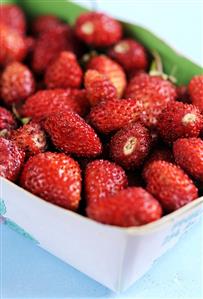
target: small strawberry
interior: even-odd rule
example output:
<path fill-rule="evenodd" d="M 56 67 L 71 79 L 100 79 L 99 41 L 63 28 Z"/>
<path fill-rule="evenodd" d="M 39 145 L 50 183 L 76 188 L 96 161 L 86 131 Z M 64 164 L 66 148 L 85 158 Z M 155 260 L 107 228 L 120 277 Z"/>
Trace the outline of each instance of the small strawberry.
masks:
<path fill-rule="evenodd" d="M 91 204 L 87 207 L 87 213 L 88 217 L 105 224 L 115 225 L 123 227 L 136 226 L 140 226 L 154 221 L 159 219 L 162 215 L 162 209 L 158 201 L 150 194 L 142 188 L 136 187 L 130 187 L 110 196 L 108 196 L 104 199 L 100 201 L 95 202 Z"/>
<path fill-rule="evenodd" d="M 47 67 L 45 75 L 45 82 L 47 86 L 47 88 L 51 89 L 56 88 L 79 88 L 81 84 L 82 80 L 82 71 L 78 63 L 75 55 L 71 52 L 64 51 L 59 54 L 59 56 Z"/>
<path fill-rule="evenodd" d="M 118 41 L 119 41 L 122 35 L 122 28 L 120 23 L 114 19 L 113 19 L 105 14 L 96 12 L 89 12 L 81 14 L 78 18 L 77 18 L 75 26 L 75 31 L 78 37 L 86 43 L 86 44 L 97 47 L 103 47 L 110 46 L 114 44 Z"/>
<path fill-rule="evenodd" d="M 114 163 L 110 162 L 107 160 L 96 160 L 89 163 L 86 168 L 85 173 L 85 192 L 88 205 L 99 200 L 105 199 L 108 195 L 112 195 L 127 187 L 127 178 L 125 173 L 123 169 L 119 166 Z"/>
<path fill-rule="evenodd" d="M 1 96 L 4 101 L 7 105 L 17 104 L 23 101 L 33 93 L 35 89 L 35 81 L 33 76 L 31 72 L 28 68 L 28 67 L 23 64 L 19 62 L 12 62 L 6 67 L 1 77 Z"/>
<path fill-rule="evenodd" d="M 182 169 L 175 165 L 165 161 L 155 161 L 149 165 L 144 175 L 146 180 L 147 186 L 147 190 L 152 194 L 159 200 L 166 212 L 171 212 L 178 209 L 183 206 L 195 199 L 198 198 L 198 190 L 190 179 Z"/>
<path fill-rule="evenodd" d="M 170 143 L 182 137 L 198 137 L 203 126 L 203 117 L 200 112 L 198 108 L 193 105 L 189 104 L 185 104 L 180 102 L 171 103 L 164 109 L 159 117 L 158 124 L 158 129 L 162 138 L 163 138 L 165 142 Z"/>
<path fill-rule="evenodd" d="M 2 23 L 14 30 L 15 30 L 20 34 L 22 35 L 25 34 L 26 28 L 26 21 L 25 16 L 23 11 L 19 6 L 12 4 L 0 4 L 0 23 Z"/>
<path fill-rule="evenodd" d="M 15 181 L 17 178 L 19 174 L 21 168 L 24 162 L 25 155 L 23 151 L 22 150 L 18 148 L 16 144 L 10 140 L 5 139 L 1 137 L 0 138 L 0 176 L 1 176 L 8 179 L 8 180 Z"/>
<path fill-rule="evenodd" d="M 102 102 L 91 109 L 89 117 L 91 124 L 99 131 L 103 133 L 107 134 L 111 132 L 116 131 L 131 123 L 139 120 L 140 111 L 140 107 L 141 107 L 139 102 L 133 99 L 114 99 L 114 100 Z"/>
<path fill-rule="evenodd" d="M 123 93 L 126 86 L 126 78 L 125 73 L 121 66 L 114 61 L 108 57 L 104 55 L 98 55 L 100 56 L 93 57 L 89 62 L 87 66 L 88 69 L 92 69 L 97 71 L 102 74 L 106 75 L 107 77 L 115 87 L 117 91 L 117 97 L 121 97 Z"/>
<path fill-rule="evenodd" d="M 117 163 L 127 169 L 132 169 L 140 166 L 148 154 L 150 150 L 151 144 L 151 140 L 149 132 L 142 124 L 138 123 L 133 123 L 128 125 L 116 133 L 112 138 L 110 144 L 110 151 L 112 159 Z"/>
<path fill-rule="evenodd" d="M 16 61 L 22 61 L 25 57 L 27 53 L 27 49 L 25 39 L 16 31 L 1 23 L 0 24 L 0 39 L 1 43 L 0 52 L 0 65 L 4 66 L 11 62 Z"/>
<path fill-rule="evenodd" d="M 182 168 L 190 175 L 196 179 L 202 182 L 203 182 L 203 141 L 199 138 L 181 138 L 176 141 L 173 145 L 173 150 L 175 158 L 177 164 Z"/>
<path fill-rule="evenodd" d="M 184 103 L 191 103 L 191 101 L 189 93 L 188 86 L 184 85 L 180 85 L 182 86 L 177 86 L 176 88 L 177 96 L 177 100 Z"/>
<path fill-rule="evenodd" d="M 145 50 L 143 46 L 133 39 L 128 38 L 126 39 L 121 40 L 108 51 L 109 56 L 111 57 L 120 64 L 121 64 L 126 71 L 130 72 L 134 70 L 143 70 L 147 68 L 148 62 L 147 55 Z"/>
<path fill-rule="evenodd" d="M 156 126 L 158 118 L 164 108 L 170 103 L 176 99 L 176 88 L 168 81 L 156 76 L 151 76 L 145 73 L 140 73 L 133 77 L 130 81 L 127 87 L 125 94 L 125 98 L 133 98 L 142 102 L 143 104 L 143 111 L 141 111 L 140 117 L 143 123 L 148 127 L 152 127 Z"/>
<path fill-rule="evenodd" d="M 34 122 L 30 122 L 30 123 L 24 125 L 12 133 L 11 138 L 17 145 L 20 148 L 25 152 L 28 157 L 32 155 L 35 155 L 46 150 L 46 145 L 47 147 L 46 141 L 46 137 L 44 132 L 39 124 Z"/>
<path fill-rule="evenodd" d="M 189 93 L 191 98 L 192 104 L 196 105 L 202 113 L 203 111 L 203 75 L 197 75 L 199 76 L 194 76 L 191 80 L 189 84 Z"/>
<path fill-rule="evenodd" d="M 89 106 L 85 90 L 81 90 L 67 89 L 66 90 L 60 89 L 54 89 L 52 90 L 43 90 L 39 91 L 27 99 L 27 100 L 20 110 L 20 114 L 24 117 L 30 117 L 35 120 L 40 121 L 46 118 L 50 114 L 55 112 L 58 110 L 72 110 L 80 115 L 84 115 Z"/>
<path fill-rule="evenodd" d="M 55 153 L 47 152 L 38 154 L 30 158 L 26 163 L 23 169 L 20 179 L 20 185 L 24 188 L 47 201 L 71 210 L 77 210 L 81 197 L 81 173 L 80 168 L 77 162 L 70 157 L 62 153 Z"/>
<path fill-rule="evenodd" d="M 60 26 L 62 24 L 60 20 L 56 16 L 52 15 L 40 15 L 33 20 L 32 25 L 32 32 L 34 32 L 36 34 L 40 34 L 46 31 L 54 30 L 58 25 Z"/>
<path fill-rule="evenodd" d="M 67 154 L 74 154 L 78 156 L 85 157 L 94 157 L 100 154 L 102 150 L 102 146 L 99 138 L 91 127 L 77 114 L 71 111 L 62 111 L 49 115 L 45 122 L 45 129 L 50 136 L 53 143 L 57 148 L 63 151 Z"/>
<path fill-rule="evenodd" d="M 115 98 L 117 97 L 117 93 L 115 88 L 114 86 L 107 77 L 108 76 L 99 73 L 98 71 L 94 70 L 88 70 L 85 74 L 84 81 L 85 87 L 87 91 L 87 96 L 92 107 L 93 106 L 101 101 L 106 100 L 116 99 Z"/>
<path fill-rule="evenodd" d="M 6 109 L 2 107 L 0 107 L 0 136 L 7 137 L 9 137 L 12 130 L 16 128 L 17 126 L 16 121 L 12 113 Z"/>

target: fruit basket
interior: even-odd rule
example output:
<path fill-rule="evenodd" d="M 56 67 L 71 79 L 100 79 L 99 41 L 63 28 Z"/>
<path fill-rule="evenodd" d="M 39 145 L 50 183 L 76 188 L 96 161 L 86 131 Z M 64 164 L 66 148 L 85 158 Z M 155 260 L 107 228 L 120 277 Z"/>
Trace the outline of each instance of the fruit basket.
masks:
<path fill-rule="evenodd" d="M 126 289 L 147 272 L 154 262 L 168 250 L 173 247 L 183 234 L 195 223 L 199 220 L 203 212 L 203 197 L 196 199 L 178 210 L 161 218 L 157 221 L 137 227 L 124 228 L 101 224 L 78 214 L 47 202 L 43 200 L 4 178 L 0 177 L 1 195 L 0 211 L 2 219 L 41 247 L 107 287 L 115 291 L 122 291 Z M 176 52 L 163 41 L 146 29 L 139 26 L 122 22 L 127 35 L 135 38 L 139 41 L 151 52 L 157 51 L 162 59 L 165 73 L 170 74 L 175 71 L 178 85 L 187 84 L 194 75 L 203 74 L 202 68 Z M 68 1 L 49 1 L 24 0 L 20 1 L 8 1 L 20 4 L 30 17 L 42 14 L 54 14 L 66 21 L 73 23 L 78 15 L 86 9 Z"/>

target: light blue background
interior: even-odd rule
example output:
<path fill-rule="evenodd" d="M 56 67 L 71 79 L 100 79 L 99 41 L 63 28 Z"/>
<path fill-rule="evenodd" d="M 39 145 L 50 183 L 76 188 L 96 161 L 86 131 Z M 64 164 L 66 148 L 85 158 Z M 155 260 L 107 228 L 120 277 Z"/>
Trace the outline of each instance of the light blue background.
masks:
<path fill-rule="evenodd" d="M 185 298 L 203 298 L 203 223 L 201 222 L 188 232 L 176 246 L 155 263 L 150 272 L 137 282 L 125 293 L 117 295 L 107 289 L 38 247 L 32 242 L 11 230 L 4 225 L 1 225 L 1 298 L 137 298 L 141 299 L 146 298 Z M 146 26 L 170 43 L 179 51 L 200 64 L 203 64 L 203 11 L 203 1 L 178 0 L 164 1 L 157 0 L 129 1 L 112 0 L 110 1 L 98 0 L 98 7 L 111 13 L 118 17 L 128 19 Z M 84 0 L 79 2 L 85 4 L 89 2 Z"/>

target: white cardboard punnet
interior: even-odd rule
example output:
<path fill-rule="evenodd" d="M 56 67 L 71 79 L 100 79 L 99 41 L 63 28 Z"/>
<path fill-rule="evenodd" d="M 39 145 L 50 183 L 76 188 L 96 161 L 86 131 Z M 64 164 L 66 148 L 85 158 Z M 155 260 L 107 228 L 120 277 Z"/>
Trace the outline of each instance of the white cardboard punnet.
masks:
<path fill-rule="evenodd" d="M 8 220 L 13 222 L 20 227 L 37 241 L 38 245 L 102 284 L 115 291 L 123 291 L 148 271 L 156 259 L 159 257 L 176 243 L 184 232 L 186 231 L 199 219 L 203 212 L 203 196 L 169 215 L 153 223 L 141 227 L 123 228 L 101 224 L 84 217 L 75 213 L 51 204 L 37 197 L 5 179 L 0 178 L 0 182 L 1 200 L 5 207 L 3 216 Z"/>

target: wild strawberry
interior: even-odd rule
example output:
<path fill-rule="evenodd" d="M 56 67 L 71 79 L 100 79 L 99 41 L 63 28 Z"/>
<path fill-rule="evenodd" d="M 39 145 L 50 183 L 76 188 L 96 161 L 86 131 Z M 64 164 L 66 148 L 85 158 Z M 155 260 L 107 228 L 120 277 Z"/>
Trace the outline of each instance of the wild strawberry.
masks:
<path fill-rule="evenodd" d="M 87 66 L 88 69 L 92 69 L 96 70 L 100 73 L 106 75 L 107 77 L 115 87 L 117 91 L 117 97 L 121 97 L 123 93 L 126 86 L 126 77 L 124 71 L 121 66 L 114 61 L 112 60 L 108 57 L 104 55 L 98 55 L 100 56 L 93 57 L 89 62 Z"/>
<path fill-rule="evenodd" d="M 73 210 L 77 210 L 81 197 L 81 173 L 80 168 L 77 162 L 70 157 L 62 153 L 55 153 L 47 152 L 45 153 L 41 153 L 34 156 L 29 159 L 24 166 L 20 180 L 20 185 L 24 188 L 36 195 L 39 196 L 45 200 L 68 209 Z"/>
<path fill-rule="evenodd" d="M 27 100 L 20 110 L 20 114 L 24 117 L 30 117 L 35 120 L 40 121 L 44 119 L 49 115 L 59 110 L 72 110 L 77 113 L 81 115 L 85 113 L 88 108 L 88 101 L 86 97 L 86 93 L 85 90 L 81 90 L 67 89 L 66 90 L 60 89 L 55 89 L 53 90 L 43 90 L 39 91 L 27 99 Z"/>
<path fill-rule="evenodd" d="M 111 132 L 116 131 L 131 123 L 139 120 L 140 111 L 140 107 L 141 107 L 139 102 L 133 99 L 114 99 L 114 100 L 102 102 L 94 107 L 92 109 L 89 116 L 90 121 L 93 126 L 99 131 L 106 134 Z"/>
<path fill-rule="evenodd" d="M 146 69 L 148 64 L 148 61 L 146 52 L 143 46 L 133 39 L 128 38 L 126 39 L 121 40 L 108 51 L 109 56 L 111 57 L 120 64 L 121 64 L 126 71 L 139 70 Z"/>
<path fill-rule="evenodd" d="M 10 105 L 19 103 L 23 101 L 33 93 L 35 89 L 35 81 L 33 76 L 31 72 L 28 68 L 28 67 L 19 62 L 13 62 L 8 65 L 5 69 L 2 75 L 1 80 L 1 94 L 2 98 L 7 105 Z"/>
<path fill-rule="evenodd" d="M 75 55 L 71 52 L 64 51 L 59 54 L 59 56 L 47 67 L 45 75 L 45 82 L 48 88 L 79 88 L 81 84 L 82 80 L 82 71 L 78 63 Z"/>
<path fill-rule="evenodd" d="M 1 23 L 0 24 L 0 39 L 1 43 L 0 52 L 0 65 L 4 66 L 11 62 L 16 61 L 22 61 L 25 57 L 27 53 L 27 49 L 25 39 L 16 31 Z"/>
<path fill-rule="evenodd" d="M 8 180 L 15 181 L 17 178 L 19 174 L 21 168 L 24 162 L 25 155 L 23 151 L 22 150 L 18 148 L 16 144 L 10 140 L 5 139 L 1 137 L 0 138 L 0 176 L 1 176 L 8 179 Z"/>
<path fill-rule="evenodd" d="M 140 73 L 131 79 L 127 87 L 125 94 L 125 98 L 133 98 L 142 102 L 143 104 L 143 111 L 141 111 L 140 117 L 143 123 L 148 127 L 152 127 L 156 126 L 158 117 L 162 111 L 167 105 L 170 102 L 174 101 L 176 98 L 176 88 L 168 81 L 156 76 L 151 76 L 145 73 Z"/>
<path fill-rule="evenodd" d="M 199 138 L 181 138 L 176 141 L 173 145 L 173 150 L 175 158 L 177 164 L 182 168 L 190 175 L 196 179 L 203 182 L 203 141 Z"/>
<path fill-rule="evenodd" d="M 180 85 L 182 86 L 177 86 L 176 88 L 177 96 L 177 100 L 184 103 L 191 103 L 191 101 L 189 93 L 188 86 L 184 85 Z"/>
<path fill-rule="evenodd" d="M 12 29 L 17 31 L 18 33 L 22 35 L 25 34 L 26 28 L 26 21 L 25 16 L 23 11 L 19 6 L 12 4 L 0 4 L 0 23 L 4 24 Z"/>
<path fill-rule="evenodd" d="M 91 127 L 77 114 L 71 111 L 59 111 L 56 113 L 52 114 L 46 119 L 45 124 L 45 128 L 47 132 L 50 136 L 53 143 L 57 148 L 63 151 L 67 154 L 74 154 L 78 156 L 87 157 L 92 157 L 96 156 L 100 154 L 102 150 L 102 146 L 99 138 Z"/>
<path fill-rule="evenodd" d="M 151 140 L 150 135 L 148 131 L 144 126 L 139 123 L 133 123 L 128 125 L 116 133 L 112 138 L 110 144 L 110 151 L 112 159 L 117 163 L 127 169 L 132 169 L 140 166 L 148 154 L 151 146 Z"/>
<path fill-rule="evenodd" d="M 195 199 L 198 198 L 198 190 L 190 179 L 184 171 L 177 166 L 173 164 L 169 163 L 165 161 L 155 161 L 150 164 L 145 172 L 145 177 L 147 185 L 147 190 L 152 194 L 159 200 L 166 212 L 171 212 L 178 209 L 183 206 Z"/>
<path fill-rule="evenodd" d="M 105 199 L 108 195 L 112 195 L 123 189 L 127 186 L 127 178 L 125 173 L 123 169 L 119 166 L 114 163 L 110 162 L 107 160 L 96 160 L 89 163 L 86 168 L 85 173 L 85 192 L 88 205 L 99 200 Z"/>
<path fill-rule="evenodd" d="M 165 142 L 170 143 L 182 137 L 198 137 L 203 126 L 203 117 L 198 109 L 194 105 L 181 103 L 182 102 L 173 102 L 164 109 L 159 117 L 158 124 L 158 128 L 161 136 Z"/>
<path fill-rule="evenodd" d="M 122 34 L 122 28 L 120 23 L 105 14 L 96 12 L 88 12 L 82 14 L 77 18 L 75 26 L 75 31 L 78 37 L 82 40 L 89 45 L 97 47 L 104 47 L 112 45 L 116 43 L 121 38 Z"/>
<path fill-rule="evenodd" d="M 2 107 L 0 107 L 0 136 L 6 137 L 10 136 L 10 132 L 14 129 L 15 129 L 17 125 L 14 117 L 11 112 L 6 109 Z"/>
<path fill-rule="evenodd" d="M 17 145 L 20 148 L 25 152 L 27 156 L 35 155 L 46 150 L 46 145 L 47 147 L 45 132 L 44 132 L 39 124 L 35 122 L 31 122 L 29 123 L 24 125 L 12 133 L 11 138 Z"/>
<path fill-rule="evenodd" d="M 87 213 L 88 217 L 105 224 L 115 225 L 123 227 L 138 226 L 146 224 L 154 221 L 159 219 L 162 215 L 162 209 L 158 201 L 150 194 L 142 188 L 130 187 L 119 192 L 114 195 L 108 196 L 104 199 L 100 201 L 95 202 L 91 204 L 87 207 Z"/>
<path fill-rule="evenodd" d="M 92 106 L 93 106 L 103 100 L 109 100 L 114 99 L 117 97 L 117 93 L 115 88 L 114 86 L 107 77 L 106 75 L 101 74 L 95 70 L 88 70 L 85 75 L 84 81 L 85 87 L 87 91 L 87 96 L 91 105 Z"/>
<path fill-rule="evenodd" d="M 36 34 L 41 34 L 43 32 L 51 30 L 53 30 L 59 25 L 60 27 L 62 23 L 61 22 L 56 16 L 52 15 L 40 15 L 33 20 L 32 25 L 32 32 L 34 32 Z"/>
<path fill-rule="evenodd" d="M 197 75 L 199 76 L 194 76 L 191 80 L 189 84 L 189 93 L 191 97 L 192 104 L 196 105 L 202 113 L 203 111 L 203 75 Z"/>

